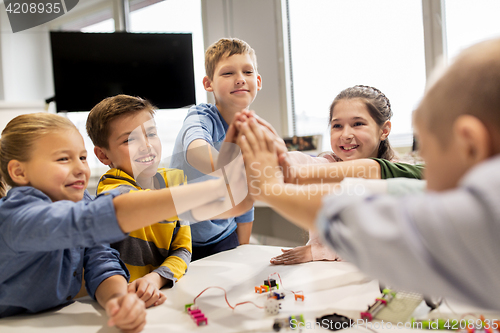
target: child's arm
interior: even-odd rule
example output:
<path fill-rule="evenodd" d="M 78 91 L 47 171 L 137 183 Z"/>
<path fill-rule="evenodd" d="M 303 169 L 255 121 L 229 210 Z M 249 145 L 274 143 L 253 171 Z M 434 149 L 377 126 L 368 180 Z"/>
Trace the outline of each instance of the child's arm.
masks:
<path fill-rule="evenodd" d="M 110 318 L 108 325 L 115 326 L 127 331 L 134 332 L 140 331 L 145 323 L 145 319 L 144 302 L 138 299 L 135 294 L 127 294 L 127 281 L 129 277 L 127 269 L 119 257 L 119 252 L 106 245 L 96 245 L 85 249 L 83 263 L 85 278 L 85 286 L 90 296 L 94 298 L 105 308 L 107 313 Z"/>
<path fill-rule="evenodd" d="M 180 224 L 169 245 L 168 254 L 161 266 L 142 278 L 147 280 L 154 284 L 158 289 L 166 286 L 170 288 L 186 273 L 189 264 L 191 260 L 192 247 L 191 238 L 191 230 L 189 225 Z M 135 282 L 142 279 L 138 279 L 131 283 L 131 285 Z M 131 290 L 131 286 L 129 284 L 129 290 Z"/>
<path fill-rule="evenodd" d="M 306 229 L 314 228 L 314 224 L 316 213 L 321 206 L 322 196 L 338 188 L 339 184 L 312 184 L 308 186 L 300 186 L 289 184 L 284 184 L 282 177 L 276 177 L 280 171 L 278 163 L 276 151 L 273 138 L 260 128 L 256 122 L 248 121 L 250 122 L 242 124 L 241 130 L 243 135 L 239 137 L 238 141 L 244 156 L 247 175 L 249 186 L 249 191 L 254 198 L 265 202 L 269 204 L 282 215 Z"/>
<path fill-rule="evenodd" d="M 303 184 L 308 184 L 330 182 L 340 182 L 346 177 L 354 177 L 370 179 L 381 179 L 381 165 L 374 160 L 370 159 L 360 159 L 352 161 L 338 162 L 333 164 L 326 161 L 322 164 L 315 161 L 306 165 L 300 165 L 293 163 L 293 159 L 289 155 L 282 139 L 277 135 L 276 131 L 271 125 L 251 111 L 244 111 L 241 115 L 237 114 L 233 123 L 234 131 L 228 130 L 228 139 L 231 139 L 229 133 L 232 132 L 234 139 L 239 131 L 243 123 L 251 123 L 258 124 L 264 127 L 266 135 L 273 140 L 276 152 L 280 157 L 279 162 L 285 176 L 286 183 Z"/>
<path fill-rule="evenodd" d="M 280 156 L 279 161 L 285 175 L 285 183 L 306 184 L 326 182 L 339 182 L 348 177 L 370 179 L 410 178 L 417 179 L 423 179 L 424 165 L 414 165 L 398 162 L 393 162 L 379 158 L 375 159 L 359 159 L 351 161 L 341 161 L 336 163 L 300 165 L 293 163 L 289 154 L 284 154 Z"/>
<path fill-rule="evenodd" d="M 201 172 L 205 174 L 209 174 L 215 171 L 215 166 L 217 163 L 219 152 L 210 144 L 206 141 L 202 139 L 194 139 L 189 145 L 186 154 L 186 159 L 189 164 L 196 169 Z"/>
<path fill-rule="evenodd" d="M 248 193 L 247 181 L 244 163 L 240 148 L 234 143 L 227 141 L 221 146 L 219 157 L 216 165 L 212 168 L 217 171 L 211 173 L 216 174 L 225 180 L 227 189 L 224 200 L 214 201 L 205 205 L 194 208 L 190 210 L 188 215 L 180 218 L 191 221 L 203 221 L 209 219 L 223 219 L 241 215 L 250 210 L 253 206 L 253 200 Z M 234 126 L 230 126 L 228 133 L 228 138 L 232 137 L 231 133 Z"/>
<path fill-rule="evenodd" d="M 217 201 L 197 207 L 191 210 L 190 211 L 188 216 L 182 215 L 183 218 L 191 222 L 197 222 L 204 221 L 208 219 L 226 219 L 232 217 L 237 217 L 249 211 L 253 206 L 253 198 L 249 195 L 239 204 L 235 206 L 232 206 L 231 200 L 227 194 L 225 199 L 221 201 Z"/>
<path fill-rule="evenodd" d="M 253 225 L 253 221 L 250 222 L 238 223 L 237 224 L 237 228 L 236 230 L 239 242 L 240 245 L 245 244 L 249 244 L 250 239 Z"/>
<path fill-rule="evenodd" d="M 129 293 L 133 293 L 137 295 L 141 300 L 145 302 L 146 309 L 152 306 L 157 306 L 163 304 L 166 300 L 166 296 L 159 290 L 162 286 L 166 284 L 168 280 L 163 277 L 157 273 L 152 272 L 140 278 L 135 280 L 128 285 L 127 289 Z"/>
<path fill-rule="evenodd" d="M 194 207 L 200 206 L 223 197 L 227 194 L 225 182 L 221 179 L 208 181 L 152 191 L 144 191 L 121 195 L 114 198 L 113 202 L 115 209 L 118 223 L 123 232 L 130 232 L 188 211 Z M 197 193 L 204 193 L 204 195 L 194 195 Z"/>
<path fill-rule="evenodd" d="M 352 177 L 370 179 L 381 179 L 381 166 L 376 160 L 370 159 L 359 159 L 351 161 L 345 161 L 333 163 L 317 164 L 297 165 L 292 163 L 287 155 L 281 155 L 279 159 L 279 163 L 282 168 L 285 175 L 287 183 L 302 184 L 307 184 L 331 182 L 339 182 L 348 177 Z"/>
<path fill-rule="evenodd" d="M 169 218 L 178 215 L 191 209 L 225 197 L 227 193 L 225 181 L 221 178 L 198 183 L 152 191 L 137 192 L 120 195 L 116 190 L 91 202 L 81 202 L 74 203 L 66 200 L 53 202 L 41 192 L 29 187 L 24 187 L 16 190 L 7 203 L 2 204 L 3 216 L 7 216 L 0 229 L 4 235 L 10 235 L 4 240 L 13 252 L 34 251 L 49 251 L 68 248 L 80 247 L 89 247 L 102 243 L 113 243 L 124 238 L 124 234 Z M 193 195 L 197 193 L 204 193 L 204 195 Z M 176 199 L 174 204 L 174 195 Z"/>
<path fill-rule="evenodd" d="M 146 323 L 146 318 L 145 303 L 134 293 L 127 293 L 127 282 L 123 276 L 119 275 L 115 275 L 108 278 L 101 283 L 97 289 L 95 295 L 98 302 L 103 307 L 110 318 L 108 321 L 108 326 L 115 326 L 127 332 L 140 332 L 144 327 Z"/>

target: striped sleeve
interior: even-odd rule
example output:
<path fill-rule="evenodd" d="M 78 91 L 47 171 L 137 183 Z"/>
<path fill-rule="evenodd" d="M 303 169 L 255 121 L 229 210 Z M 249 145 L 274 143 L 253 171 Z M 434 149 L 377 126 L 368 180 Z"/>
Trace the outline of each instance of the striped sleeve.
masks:
<path fill-rule="evenodd" d="M 168 256 L 160 267 L 153 271 L 159 274 L 159 275 L 172 281 L 172 285 L 180 279 L 186 272 L 191 260 L 192 251 L 191 232 L 189 225 L 183 225 L 179 223 L 176 232 L 172 238 Z"/>

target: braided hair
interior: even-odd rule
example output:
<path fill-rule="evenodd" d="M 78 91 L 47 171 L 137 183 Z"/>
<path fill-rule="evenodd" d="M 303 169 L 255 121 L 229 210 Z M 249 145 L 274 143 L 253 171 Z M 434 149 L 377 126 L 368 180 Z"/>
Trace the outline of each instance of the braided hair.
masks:
<path fill-rule="evenodd" d="M 0 198 L 3 198 L 6 194 L 7 190 L 7 186 L 6 185 L 3 181 L 4 180 L 0 178 Z"/>
<path fill-rule="evenodd" d="M 374 119 L 378 126 L 382 126 L 386 121 L 390 120 L 393 115 L 390 102 L 386 95 L 378 89 L 374 87 L 361 85 L 356 85 L 356 86 L 345 89 L 338 94 L 330 107 L 329 122 L 331 122 L 335 105 L 341 100 L 346 99 L 361 99 L 366 105 L 372 118 Z M 386 139 L 380 142 L 378 150 L 377 157 L 382 159 L 391 160 L 394 158 L 395 154 L 389 142 L 388 137 Z"/>

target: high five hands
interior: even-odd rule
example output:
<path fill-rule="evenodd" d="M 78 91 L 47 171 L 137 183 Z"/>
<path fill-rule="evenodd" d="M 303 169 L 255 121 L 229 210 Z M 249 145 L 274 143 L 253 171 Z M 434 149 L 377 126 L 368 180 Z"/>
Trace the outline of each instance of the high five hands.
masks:
<path fill-rule="evenodd" d="M 258 116 L 252 111 L 245 111 L 236 114 L 234 119 L 226 135 L 226 142 L 236 143 L 240 148 L 242 152 L 244 160 L 249 192 L 254 199 L 258 199 L 275 184 L 282 184 L 284 181 L 282 172 L 279 163 L 279 159 L 286 160 L 287 150 L 284 141 L 278 136 L 274 128 L 267 122 Z"/>

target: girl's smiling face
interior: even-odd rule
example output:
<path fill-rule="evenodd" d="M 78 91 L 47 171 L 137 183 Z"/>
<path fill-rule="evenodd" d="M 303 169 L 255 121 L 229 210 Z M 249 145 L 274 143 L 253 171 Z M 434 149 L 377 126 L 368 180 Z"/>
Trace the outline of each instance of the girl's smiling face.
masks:
<path fill-rule="evenodd" d="M 390 121 L 386 121 L 382 126 L 379 126 L 372 117 L 365 103 L 360 99 L 341 99 L 335 105 L 332 113 L 330 138 L 333 152 L 344 161 L 362 158 L 377 157 L 380 142 L 389 136 L 391 125 Z"/>
<path fill-rule="evenodd" d="M 50 134 L 43 135 L 34 145 L 29 161 L 20 163 L 23 165 L 24 175 L 23 183 L 17 185 L 29 185 L 34 187 L 45 193 L 52 201 L 69 200 L 76 202 L 82 200 L 90 175 L 90 169 L 87 163 L 87 152 L 85 148 L 83 139 L 79 132 L 75 129 L 69 129 L 56 131 Z"/>

